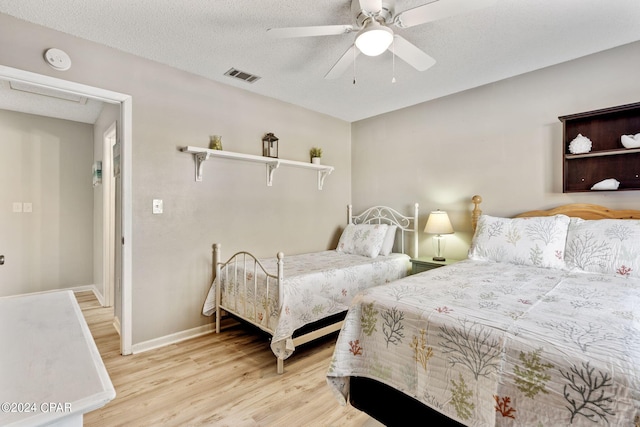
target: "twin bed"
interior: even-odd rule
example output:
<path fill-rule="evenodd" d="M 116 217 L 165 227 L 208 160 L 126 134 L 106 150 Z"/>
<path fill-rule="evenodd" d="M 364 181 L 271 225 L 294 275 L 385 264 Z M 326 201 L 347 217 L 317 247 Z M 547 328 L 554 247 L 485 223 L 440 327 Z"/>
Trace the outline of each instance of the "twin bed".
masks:
<path fill-rule="evenodd" d="M 527 212 L 516 218 L 499 218 L 479 214 L 480 197 L 475 197 L 474 222 L 477 226 L 467 260 L 367 289 L 353 299 L 337 342 L 326 380 L 340 403 L 349 403 L 387 425 L 401 425 L 410 418 L 431 425 L 500 426 L 617 425 L 640 426 L 640 219 L 640 211 L 615 211 L 592 205 L 570 205 L 548 211 Z"/>
<path fill-rule="evenodd" d="M 223 312 L 257 327 L 271 336 L 271 348 L 277 359 L 277 372 L 283 373 L 285 359 L 291 355 L 297 346 L 339 330 L 352 298 L 365 289 L 391 282 L 406 276 L 410 270 L 409 251 L 415 258 L 418 250 L 418 204 L 414 204 L 412 215 L 406 216 L 389 207 L 377 206 L 368 209 L 358 215 L 353 215 L 351 205 L 348 206 L 348 222 L 341 236 L 336 250 L 288 256 L 278 253 L 276 258 L 258 259 L 248 252 L 238 252 L 222 263 L 220 244 L 213 244 L 214 281 L 204 304 L 203 315 L 216 315 L 216 319 L 221 319 Z M 220 332 L 220 322 L 216 321 L 216 332 Z"/>

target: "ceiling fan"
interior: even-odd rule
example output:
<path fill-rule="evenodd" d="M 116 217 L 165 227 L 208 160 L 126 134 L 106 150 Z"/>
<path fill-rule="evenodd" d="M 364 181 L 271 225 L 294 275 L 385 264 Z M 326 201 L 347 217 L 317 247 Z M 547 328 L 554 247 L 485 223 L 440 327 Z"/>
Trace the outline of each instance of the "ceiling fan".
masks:
<path fill-rule="evenodd" d="M 377 56 L 389 50 L 419 71 L 425 71 L 437 62 L 430 56 L 398 34 L 394 33 L 390 26 L 402 29 L 427 23 L 472 10 L 492 6 L 498 0 L 429 0 L 423 5 L 395 14 L 395 0 L 352 0 L 351 8 L 354 21 L 354 25 L 332 25 L 299 27 L 271 28 L 267 30 L 269 35 L 280 38 L 289 38 L 334 35 L 340 35 L 357 32 L 354 43 L 333 66 L 325 76 L 325 79 L 337 78 L 345 72 L 360 53 L 370 56 Z"/>

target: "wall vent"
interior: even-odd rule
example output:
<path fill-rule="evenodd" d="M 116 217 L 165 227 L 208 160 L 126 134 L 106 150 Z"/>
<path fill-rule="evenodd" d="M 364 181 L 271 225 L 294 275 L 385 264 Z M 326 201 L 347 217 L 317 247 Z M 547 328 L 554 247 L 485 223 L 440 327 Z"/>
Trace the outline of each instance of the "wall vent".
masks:
<path fill-rule="evenodd" d="M 244 81 L 249 83 L 253 83 L 261 78 L 261 77 L 254 75 L 238 70 L 234 68 L 232 68 L 227 71 L 224 75 L 236 78 Z"/>

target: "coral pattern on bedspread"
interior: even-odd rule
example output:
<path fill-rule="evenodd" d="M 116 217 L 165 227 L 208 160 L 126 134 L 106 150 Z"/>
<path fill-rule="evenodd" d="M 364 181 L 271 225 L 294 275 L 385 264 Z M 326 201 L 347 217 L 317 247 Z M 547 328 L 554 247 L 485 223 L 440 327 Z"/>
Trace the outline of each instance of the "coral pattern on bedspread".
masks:
<path fill-rule="evenodd" d="M 291 340 L 294 331 L 307 324 L 347 310 L 353 297 L 361 291 L 373 286 L 382 285 L 406 276 L 410 267 L 409 256 L 395 253 L 373 259 L 365 256 L 342 253 L 332 250 L 314 253 L 285 256 L 284 279 L 284 292 L 282 304 L 278 307 L 278 289 L 276 281 L 271 279 L 269 283 L 269 295 L 267 299 L 265 277 L 261 270 L 243 272 L 240 267 L 237 277 L 231 272 L 227 275 L 221 271 L 222 299 L 221 306 L 232 309 L 238 314 L 265 327 L 272 332 L 271 349 L 277 357 L 288 358 L 294 350 Z M 215 311 L 215 294 L 213 285 L 204 306 L 203 314 L 210 315 Z M 276 274 L 277 266 L 275 258 L 259 260 L 271 274 Z M 243 277 L 246 273 L 248 281 L 247 300 L 243 300 Z M 253 286 L 253 274 L 258 274 L 259 283 L 257 296 Z"/>
<path fill-rule="evenodd" d="M 326 380 L 337 398 L 343 405 L 349 396 L 349 376 L 372 378 L 395 388 L 467 426 L 588 426 L 600 425 L 634 426 L 634 418 L 640 415 L 640 280 L 632 277 L 596 274 L 483 261 L 466 260 L 456 264 L 411 276 L 390 284 L 366 290 L 354 298 L 338 340 Z"/>

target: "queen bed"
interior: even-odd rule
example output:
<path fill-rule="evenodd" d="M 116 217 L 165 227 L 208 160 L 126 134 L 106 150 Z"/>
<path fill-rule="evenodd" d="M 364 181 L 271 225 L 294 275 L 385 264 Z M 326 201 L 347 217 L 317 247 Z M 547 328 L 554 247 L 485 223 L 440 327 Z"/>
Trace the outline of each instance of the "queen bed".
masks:
<path fill-rule="evenodd" d="M 203 314 L 210 316 L 215 313 L 218 320 L 226 313 L 258 328 L 271 336 L 271 348 L 277 359 L 277 373 L 284 373 L 283 361 L 292 354 L 297 346 L 339 330 L 352 297 L 368 287 L 377 286 L 405 277 L 410 269 L 409 251 L 415 258 L 418 249 L 417 234 L 418 204 L 414 204 L 412 216 L 406 216 L 389 207 L 377 206 L 368 209 L 358 215 L 353 215 L 351 205 L 348 206 L 348 222 L 341 236 L 336 249 L 311 253 L 288 256 L 278 253 L 276 258 L 258 259 L 247 251 L 238 252 L 222 263 L 221 248 L 219 244 L 213 244 L 214 279 L 203 308 Z M 216 321 L 216 332 L 220 333 L 220 321 Z"/>
<path fill-rule="evenodd" d="M 365 290 L 353 300 L 341 330 L 327 375 L 327 382 L 339 402 L 361 409 L 388 426 L 401 425 L 404 419 L 418 419 L 431 425 L 498 426 L 618 425 L 637 426 L 640 421 L 640 235 L 640 211 L 617 211 L 593 205 L 569 205 L 547 211 L 528 212 L 516 218 L 502 218 L 480 215 L 477 196 L 474 221 L 477 225 L 467 261 L 417 274 L 380 287 Z"/>

